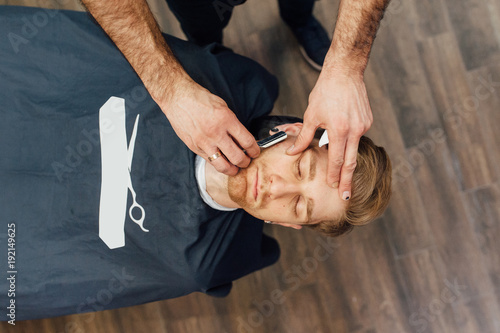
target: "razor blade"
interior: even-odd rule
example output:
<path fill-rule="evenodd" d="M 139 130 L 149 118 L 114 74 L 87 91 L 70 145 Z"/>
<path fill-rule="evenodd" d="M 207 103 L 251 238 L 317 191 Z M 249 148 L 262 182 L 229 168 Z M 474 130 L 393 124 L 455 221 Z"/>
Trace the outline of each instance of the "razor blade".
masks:
<path fill-rule="evenodd" d="M 288 135 L 283 131 L 281 131 L 269 137 L 264 139 L 257 142 L 258 146 L 262 148 L 267 148 L 272 146 L 286 139 Z"/>

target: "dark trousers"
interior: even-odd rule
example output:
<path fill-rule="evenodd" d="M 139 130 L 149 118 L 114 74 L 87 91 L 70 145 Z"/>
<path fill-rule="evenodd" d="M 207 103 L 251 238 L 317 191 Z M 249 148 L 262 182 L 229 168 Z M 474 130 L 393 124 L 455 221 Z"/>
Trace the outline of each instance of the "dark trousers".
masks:
<path fill-rule="evenodd" d="M 202 46 L 215 42 L 222 43 L 222 32 L 229 22 L 234 7 L 245 2 L 247 0 L 165 0 L 170 8 L 179 21 L 182 29 L 187 36 L 188 40 Z M 280 15 L 285 22 L 291 27 L 298 27 L 304 25 L 309 17 L 312 15 L 313 6 L 315 0 L 278 0 L 280 11 Z"/>

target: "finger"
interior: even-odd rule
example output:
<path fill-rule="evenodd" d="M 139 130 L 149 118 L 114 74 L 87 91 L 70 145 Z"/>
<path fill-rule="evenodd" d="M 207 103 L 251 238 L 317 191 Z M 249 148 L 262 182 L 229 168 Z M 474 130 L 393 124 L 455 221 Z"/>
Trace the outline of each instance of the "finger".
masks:
<path fill-rule="evenodd" d="M 257 143 L 254 137 L 242 124 L 238 122 L 236 126 L 231 128 L 228 132 L 232 137 L 235 142 L 241 147 L 240 151 L 242 149 L 246 151 L 247 156 L 254 158 L 258 157 L 260 153 L 260 148 Z M 250 159 L 248 159 L 248 163 L 244 167 L 248 166 Z M 230 160 L 234 162 L 231 158 Z"/>
<path fill-rule="evenodd" d="M 312 140 L 314 136 L 315 132 L 317 128 L 310 122 L 306 120 L 295 141 L 293 145 L 287 149 L 287 154 L 294 155 L 303 151 L 308 147 Z"/>
<path fill-rule="evenodd" d="M 340 197 L 344 200 L 348 200 L 351 198 L 351 194 L 352 180 L 356 165 L 357 154 L 359 142 L 360 138 L 353 138 L 351 137 L 348 141 L 346 145 L 345 154 L 345 160 L 341 170 L 340 176 L 339 193 Z"/>
<path fill-rule="evenodd" d="M 338 188 L 340 180 L 340 173 L 342 166 L 344 163 L 344 157 L 346 145 L 346 137 L 341 137 L 332 133 L 331 134 L 329 130 L 328 135 L 329 139 L 328 152 L 327 182 L 327 183 L 334 188 Z"/>
<path fill-rule="evenodd" d="M 250 164 L 251 160 L 239 146 L 234 142 L 232 137 L 228 134 L 223 141 L 218 143 L 219 148 L 226 158 L 230 163 L 241 168 L 246 168 Z M 255 138 L 254 140 L 252 136 L 252 138 L 255 143 Z"/>
<path fill-rule="evenodd" d="M 216 148 L 212 148 L 212 149 L 208 151 L 212 152 L 213 151 L 215 153 L 209 155 L 205 157 L 208 163 L 212 164 L 217 171 L 224 174 L 231 176 L 233 176 L 237 174 L 239 170 L 238 167 L 237 167 L 232 164 L 228 162 L 223 154 L 220 150 Z"/>

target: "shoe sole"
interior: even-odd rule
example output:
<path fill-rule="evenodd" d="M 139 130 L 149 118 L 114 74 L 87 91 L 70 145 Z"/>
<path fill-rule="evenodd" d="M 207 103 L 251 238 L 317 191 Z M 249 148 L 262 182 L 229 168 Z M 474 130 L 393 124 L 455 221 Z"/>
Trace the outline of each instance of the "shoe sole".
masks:
<path fill-rule="evenodd" d="M 302 46 L 299 46 L 300 51 L 302 55 L 305 59 L 308 64 L 315 69 L 315 70 L 320 71 L 322 70 L 322 66 L 317 64 L 317 63 L 312 60 L 307 54 L 305 50 Z"/>

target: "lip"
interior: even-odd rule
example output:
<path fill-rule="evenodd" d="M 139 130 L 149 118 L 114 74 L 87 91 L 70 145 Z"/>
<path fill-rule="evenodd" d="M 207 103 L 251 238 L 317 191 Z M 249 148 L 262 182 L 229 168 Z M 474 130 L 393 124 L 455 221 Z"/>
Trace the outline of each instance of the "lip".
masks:
<path fill-rule="evenodd" d="M 257 168 L 255 178 L 255 182 L 253 192 L 255 201 L 257 201 L 258 193 L 258 170 Z"/>

